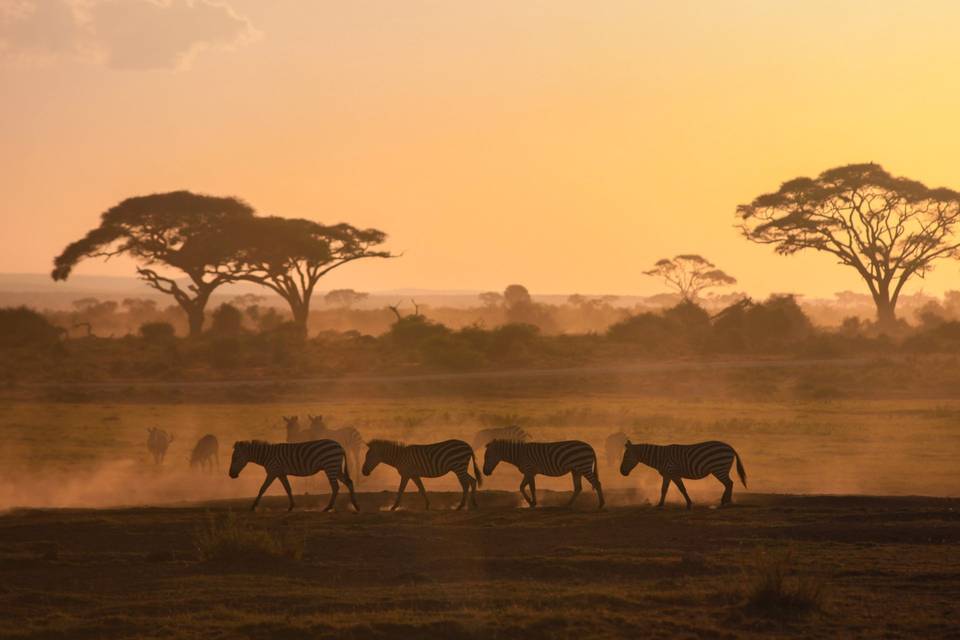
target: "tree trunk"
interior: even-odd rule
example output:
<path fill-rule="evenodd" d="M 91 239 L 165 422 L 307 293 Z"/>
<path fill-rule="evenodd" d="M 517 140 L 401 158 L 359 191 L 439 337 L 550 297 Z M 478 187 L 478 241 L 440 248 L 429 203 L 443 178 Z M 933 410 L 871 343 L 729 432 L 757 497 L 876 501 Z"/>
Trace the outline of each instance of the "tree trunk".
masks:
<path fill-rule="evenodd" d="M 877 323 L 879 328 L 883 331 L 892 331 L 896 329 L 897 323 L 895 312 L 896 303 L 892 301 L 890 295 L 888 287 L 881 286 L 874 298 L 877 311 Z"/>
<path fill-rule="evenodd" d="M 290 301 L 290 305 L 294 323 L 301 329 L 304 337 L 307 335 L 307 324 L 309 316 L 309 300 L 301 302 L 299 301 Z"/>
<path fill-rule="evenodd" d="M 204 306 L 192 305 L 188 307 L 184 307 L 185 312 L 187 313 L 189 326 L 189 336 L 192 338 L 201 336 L 204 322 Z"/>

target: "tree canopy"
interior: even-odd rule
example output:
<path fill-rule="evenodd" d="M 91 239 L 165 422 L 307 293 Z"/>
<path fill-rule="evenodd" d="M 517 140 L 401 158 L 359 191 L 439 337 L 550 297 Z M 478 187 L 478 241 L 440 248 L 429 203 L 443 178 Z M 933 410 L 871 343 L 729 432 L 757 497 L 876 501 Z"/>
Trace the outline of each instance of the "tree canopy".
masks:
<path fill-rule="evenodd" d="M 85 258 L 100 257 L 107 259 L 119 255 L 127 255 L 141 262 L 137 274 L 152 288 L 172 296 L 187 314 L 192 336 L 202 330 L 205 307 L 211 293 L 219 286 L 233 279 L 228 267 L 236 251 L 236 237 L 230 232 L 239 222 L 253 220 L 254 212 L 250 206 L 237 198 L 200 195 L 185 190 L 128 198 L 102 214 L 100 225 L 69 245 L 54 259 L 53 280 L 66 280 L 76 265 Z M 184 288 L 175 279 L 161 274 L 157 268 L 174 268 L 186 274 L 190 283 Z"/>
<path fill-rule="evenodd" d="M 305 331 L 312 296 L 320 279 L 331 271 L 347 263 L 364 258 L 391 258 L 394 254 L 376 248 L 386 240 L 386 233 L 376 229 L 359 229 L 345 223 L 327 226 L 310 220 L 273 217 L 249 219 L 243 226 L 241 249 L 235 254 L 231 269 L 238 279 L 254 282 L 270 288 L 284 299 L 290 306 L 295 322 Z"/>
<path fill-rule="evenodd" d="M 741 232 L 749 241 L 772 245 L 780 255 L 789 255 L 807 249 L 826 252 L 836 256 L 840 263 L 855 269 L 867 285 L 876 306 L 879 325 L 887 327 L 894 325 L 896 304 L 905 284 L 915 276 L 922 278 L 939 259 L 960 257 L 960 242 L 954 233 L 960 218 L 960 193 L 947 188 L 930 188 L 917 181 L 891 175 L 877 163 L 844 165 L 825 171 L 816 178 L 801 177 L 783 183 L 778 191 L 758 196 L 749 204 L 740 205 L 737 210 Z"/>
<path fill-rule="evenodd" d="M 710 261 L 697 254 L 682 254 L 671 258 L 665 258 L 657 261 L 652 269 L 644 271 L 645 275 L 660 277 L 669 285 L 676 289 L 684 301 L 695 301 L 700 293 L 706 289 L 736 284 L 736 279 L 719 269 Z"/>

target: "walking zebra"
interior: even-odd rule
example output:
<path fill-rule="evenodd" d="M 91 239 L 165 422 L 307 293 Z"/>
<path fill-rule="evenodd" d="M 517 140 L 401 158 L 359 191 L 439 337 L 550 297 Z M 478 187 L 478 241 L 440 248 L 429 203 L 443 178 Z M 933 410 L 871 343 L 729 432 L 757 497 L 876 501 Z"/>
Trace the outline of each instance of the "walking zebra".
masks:
<path fill-rule="evenodd" d="M 327 427 L 322 415 L 313 416 L 308 414 L 310 424 L 306 432 L 307 437 L 312 440 L 329 439 L 336 441 L 344 448 L 347 458 L 354 472 L 360 467 L 360 460 L 365 442 L 358 430 L 352 427 L 345 427 L 338 429 L 332 429 Z M 356 484 L 360 485 L 360 479 L 358 475 Z"/>
<path fill-rule="evenodd" d="M 540 442 L 530 443 L 498 439 L 489 443 L 486 448 L 483 471 L 485 475 L 490 476 L 500 461 L 505 461 L 516 466 L 524 474 L 519 490 L 532 509 L 537 506 L 535 476 L 539 474 L 556 477 L 571 473 L 573 481 L 573 494 L 567 506 L 572 506 L 582 489 L 581 477 L 586 477 L 597 493 L 600 510 L 604 505 L 604 498 L 598 474 L 596 453 L 590 445 L 582 441 Z M 530 496 L 524 490 L 529 484 Z"/>
<path fill-rule="evenodd" d="M 339 482 L 344 482 L 350 493 L 350 499 L 356 511 L 360 511 L 355 499 L 353 483 L 348 473 L 343 448 L 337 443 L 331 440 L 322 440 L 293 443 L 273 444 L 257 440 L 235 442 L 229 476 L 236 479 L 247 464 L 251 462 L 264 466 L 266 477 L 250 510 L 255 510 L 262 496 L 274 479 L 279 478 L 288 496 L 289 502 L 288 512 L 295 507 L 291 488 L 287 476 L 309 476 L 323 470 L 329 480 L 332 492 L 331 498 L 324 511 L 333 509 L 339 490 Z"/>
<path fill-rule="evenodd" d="M 456 510 L 465 507 L 469 493 L 472 508 L 477 508 L 476 497 L 477 487 L 482 485 L 482 480 L 473 451 L 466 442 L 459 440 L 448 440 L 436 443 L 423 445 L 381 440 L 372 440 L 369 444 L 362 470 L 363 476 L 368 476 L 378 464 L 383 463 L 393 467 L 399 472 L 401 479 L 396 499 L 390 511 L 398 509 L 408 481 L 412 479 L 425 501 L 426 510 L 431 507 L 421 478 L 437 478 L 453 471 L 457 476 L 463 491 L 461 501 Z M 472 459 L 474 476 L 468 473 L 469 463 Z"/>
<path fill-rule="evenodd" d="M 677 486 L 686 501 L 687 510 L 691 508 L 692 502 L 684 486 L 683 478 L 701 479 L 712 473 L 725 487 L 721 502 L 722 506 L 731 502 L 734 482 L 730 479 L 729 472 L 732 462 L 736 459 L 736 469 L 742 484 L 746 488 L 746 474 L 738 454 L 731 446 L 723 442 L 711 441 L 687 445 L 671 445 L 633 444 L 628 440 L 626 444 L 620 471 L 626 477 L 636 465 L 641 462 L 657 470 L 662 475 L 662 483 L 660 500 L 657 506 L 662 507 L 671 481 Z"/>
<path fill-rule="evenodd" d="M 194 468 L 198 466 L 202 470 L 208 467 L 212 471 L 215 460 L 217 469 L 219 470 L 219 458 L 218 451 L 219 447 L 217 438 L 213 434 L 208 434 L 199 439 L 192 452 L 190 460 L 190 467 Z"/>
<path fill-rule="evenodd" d="M 528 433 L 518 426 L 512 424 L 511 426 L 485 429 L 478 431 L 475 435 L 473 442 L 473 447 L 476 451 L 484 447 L 492 441 L 497 440 L 526 441 L 529 437 Z"/>

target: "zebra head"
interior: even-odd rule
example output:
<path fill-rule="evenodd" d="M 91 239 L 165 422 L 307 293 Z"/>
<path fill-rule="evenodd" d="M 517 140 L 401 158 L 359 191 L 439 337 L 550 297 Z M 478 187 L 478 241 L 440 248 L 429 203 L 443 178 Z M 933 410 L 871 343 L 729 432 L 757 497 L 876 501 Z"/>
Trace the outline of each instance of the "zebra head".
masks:
<path fill-rule="evenodd" d="M 235 479 L 239 476 L 240 473 L 250 461 L 250 449 L 251 443 L 247 441 L 236 441 L 234 446 L 231 463 L 229 471 L 229 477 Z"/>
<path fill-rule="evenodd" d="M 285 424 L 287 435 L 287 441 L 291 442 L 296 440 L 300 433 L 299 420 L 298 416 L 294 415 L 295 416 L 281 416 Z"/>
<path fill-rule="evenodd" d="M 483 474 L 489 477 L 503 458 L 503 446 L 504 442 L 500 440 L 491 440 L 486 446 L 484 457 Z"/>
<path fill-rule="evenodd" d="M 640 445 L 635 445 L 630 442 L 630 440 L 627 440 L 624 446 L 624 452 L 622 462 L 620 467 L 620 471 L 623 476 L 628 476 L 631 471 L 635 468 L 640 461 Z"/>
<path fill-rule="evenodd" d="M 392 459 L 394 453 L 401 445 L 398 443 L 391 442 L 384 440 L 372 440 L 366 445 L 368 447 L 361 473 L 365 476 L 369 476 L 376 467 L 382 462 Z"/>

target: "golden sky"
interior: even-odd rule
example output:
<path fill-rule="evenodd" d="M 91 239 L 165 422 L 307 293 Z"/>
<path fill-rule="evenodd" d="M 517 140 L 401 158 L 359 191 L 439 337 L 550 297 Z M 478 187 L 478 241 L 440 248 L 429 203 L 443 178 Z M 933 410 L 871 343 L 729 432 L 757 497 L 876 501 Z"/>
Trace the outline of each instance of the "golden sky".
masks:
<path fill-rule="evenodd" d="M 733 227 L 735 207 L 787 179 L 852 162 L 879 162 L 891 171 L 936 185 L 960 188 L 960 47 L 957 42 L 960 2 L 809 1 L 653 2 L 628 1 L 340 2 L 235 0 L 0 0 L 0 272 L 47 272 L 53 255 L 96 224 L 100 212 L 127 196 L 179 189 L 244 197 L 261 212 L 383 228 L 403 259 L 346 266 L 323 287 L 497 289 L 516 281 L 539 293 L 656 293 L 663 286 L 640 273 L 661 256 L 699 252 L 741 280 L 738 287 L 756 296 L 786 291 L 817 295 L 864 286 L 827 256 L 780 257 L 741 238 Z M 945 263 L 909 291 L 959 288 L 960 263 Z M 78 274 L 131 275 L 130 262 L 84 262 Z"/>

